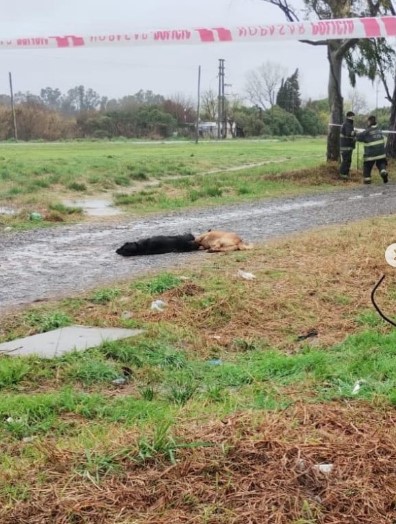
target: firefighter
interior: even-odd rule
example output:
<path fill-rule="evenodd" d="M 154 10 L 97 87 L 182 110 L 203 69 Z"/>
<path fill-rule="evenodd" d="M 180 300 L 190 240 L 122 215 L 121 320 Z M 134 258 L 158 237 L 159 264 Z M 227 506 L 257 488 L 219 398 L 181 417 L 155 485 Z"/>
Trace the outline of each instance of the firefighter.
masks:
<path fill-rule="evenodd" d="M 349 173 L 352 160 L 352 153 L 355 148 L 356 140 L 356 133 L 354 129 L 354 121 L 353 119 L 355 115 L 351 110 L 346 113 L 346 118 L 341 128 L 340 141 L 341 163 L 339 172 L 341 179 L 347 180 L 349 176 Z"/>
<path fill-rule="evenodd" d="M 375 115 L 368 118 L 368 125 L 365 130 L 357 134 L 356 139 L 360 142 L 364 142 L 364 154 L 363 177 L 363 181 L 366 185 L 371 183 L 371 170 L 375 164 L 385 185 L 388 181 L 387 162 L 385 150 L 385 141 L 382 131 L 378 128 Z"/>

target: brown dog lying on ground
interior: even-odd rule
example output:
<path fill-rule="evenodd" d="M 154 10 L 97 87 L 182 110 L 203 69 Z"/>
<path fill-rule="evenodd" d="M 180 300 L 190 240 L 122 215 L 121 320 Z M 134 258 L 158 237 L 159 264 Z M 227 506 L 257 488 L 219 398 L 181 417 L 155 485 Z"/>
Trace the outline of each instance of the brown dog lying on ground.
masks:
<path fill-rule="evenodd" d="M 223 231 L 213 231 L 211 230 L 196 237 L 195 236 L 195 241 L 200 247 L 200 249 L 206 249 L 210 252 L 223 252 L 243 250 L 253 249 L 253 244 L 245 244 L 241 238 L 236 233 Z"/>

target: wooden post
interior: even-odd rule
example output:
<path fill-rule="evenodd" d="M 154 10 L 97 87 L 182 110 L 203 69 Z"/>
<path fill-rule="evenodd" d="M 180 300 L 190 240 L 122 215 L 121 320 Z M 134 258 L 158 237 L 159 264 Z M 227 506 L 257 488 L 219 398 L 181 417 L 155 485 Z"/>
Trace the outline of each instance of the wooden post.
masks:
<path fill-rule="evenodd" d="M 14 138 L 16 142 L 18 140 L 17 129 L 16 115 L 15 111 L 14 98 L 13 92 L 12 75 L 10 71 L 9 74 L 10 93 L 11 99 L 11 106 L 13 118 L 13 124 Z"/>

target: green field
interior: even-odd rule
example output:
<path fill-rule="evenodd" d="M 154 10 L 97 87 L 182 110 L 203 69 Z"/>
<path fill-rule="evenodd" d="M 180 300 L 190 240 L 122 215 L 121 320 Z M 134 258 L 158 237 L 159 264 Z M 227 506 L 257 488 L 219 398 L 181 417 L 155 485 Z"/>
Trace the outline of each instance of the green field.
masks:
<path fill-rule="evenodd" d="M 394 216 L 329 228 L 267 243 L 250 251 L 208 256 L 182 267 L 44 304 L 36 304 L 3 316 L 0 326 L 0 343 L 73 324 L 144 329 L 143 335 L 50 360 L 0 355 L 0 524 L 267 524 L 394 524 L 396 507 L 396 418 L 396 332 L 381 320 L 370 304 L 370 290 L 384 269 L 383 248 L 390 243 L 396 224 Z M 340 187 L 336 166 L 323 166 L 325 142 L 316 140 L 149 144 L 131 143 L 2 144 L 1 205 L 23 209 L 18 216 L 0 222 L 26 228 L 28 212 L 37 209 L 48 215 L 48 223 L 57 216 L 82 221 L 82 215 L 60 205 L 63 197 L 108 196 L 131 214 L 239 201 Z M 393 312 L 396 294 L 391 276 L 377 295 L 383 311 Z M 168 305 L 162 312 L 151 311 L 151 302 L 160 299 Z M 238 270 L 253 272 L 254 281 L 241 279 Z M 356 170 L 346 188 L 361 181 Z"/>
<path fill-rule="evenodd" d="M 124 212 L 139 214 L 167 210 L 226 203 L 326 189 L 332 185 L 338 185 L 335 171 L 323 166 L 325 158 L 325 139 L 317 139 L 234 141 L 193 143 L 183 142 L 155 143 L 121 142 L 87 142 L 31 144 L 1 144 L 0 149 L 0 206 L 11 208 L 18 213 L 13 219 L 8 218 L 8 223 L 23 224 L 31 212 L 38 211 L 49 221 L 82 220 L 81 209 L 64 205 L 63 200 L 104 198 L 122 208 Z M 304 173 L 296 173 L 302 169 L 307 169 Z"/>
<path fill-rule="evenodd" d="M 244 523 L 248 514 L 252 522 L 315 524 L 330 522 L 391 522 L 395 500 L 395 441 L 394 407 L 396 403 L 395 333 L 370 306 L 369 293 L 383 259 L 383 249 L 395 224 L 394 217 L 313 232 L 273 243 L 248 252 L 214 256 L 204 262 L 45 305 L 36 305 L 2 319 L 0 341 L 74 324 L 144 328 L 145 334 L 129 340 L 104 344 L 99 348 L 54 359 L 0 357 L 0 432 L 2 453 L 0 460 L 0 522 L 33 522 L 136 524 L 182 522 L 217 524 Z M 391 285 L 378 296 L 384 311 L 394 311 L 395 287 Z M 161 299 L 169 305 L 162 313 L 150 311 L 151 301 Z M 323 462 L 335 468 L 328 478 L 314 471 Z M 253 272 L 257 280 L 247 282 L 236 275 L 240 268 Z M 314 327 L 317 337 L 298 340 Z M 113 379 L 127 377 L 124 386 L 114 386 Z"/>

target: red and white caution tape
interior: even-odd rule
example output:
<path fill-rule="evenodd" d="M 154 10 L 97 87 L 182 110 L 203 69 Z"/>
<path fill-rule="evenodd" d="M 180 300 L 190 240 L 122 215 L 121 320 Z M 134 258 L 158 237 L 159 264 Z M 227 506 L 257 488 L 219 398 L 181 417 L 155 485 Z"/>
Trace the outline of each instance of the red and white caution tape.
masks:
<path fill-rule="evenodd" d="M 396 134 L 396 131 L 386 130 L 381 130 L 383 134 Z M 329 123 L 328 126 L 331 127 L 342 127 L 342 125 L 340 124 L 335 124 Z M 366 129 L 354 128 L 355 131 L 360 132 L 364 131 Z"/>
<path fill-rule="evenodd" d="M 242 25 L 230 28 L 225 27 L 207 28 L 190 28 L 159 30 L 122 32 L 117 33 L 81 35 L 73 34 L 53 36 L 25 36 L 17 38 L 0 38 L 0 49 L 37 49 L 87 47 L 102 46 L 135 46 L 175 44 L 204 44 L 224 42 L 264 42 L 288 40 L 309 40 L 316 41 L 320 40 L 392 37 L 396 36 L 396 16 L 340 19 L 306 22 L 296 22 L 275 24 L 265 23 L 258 25 Z"/>

